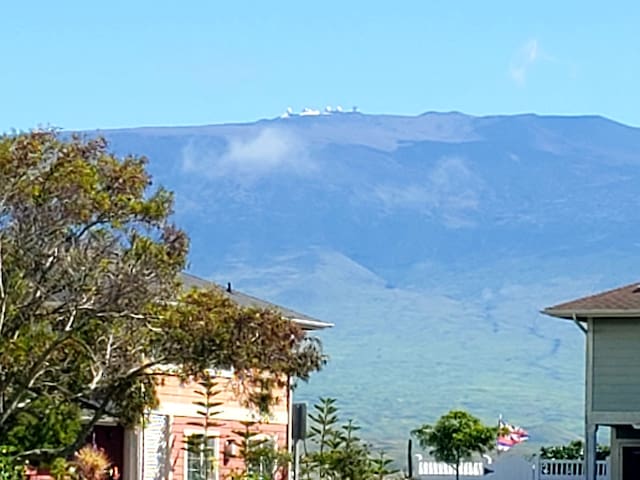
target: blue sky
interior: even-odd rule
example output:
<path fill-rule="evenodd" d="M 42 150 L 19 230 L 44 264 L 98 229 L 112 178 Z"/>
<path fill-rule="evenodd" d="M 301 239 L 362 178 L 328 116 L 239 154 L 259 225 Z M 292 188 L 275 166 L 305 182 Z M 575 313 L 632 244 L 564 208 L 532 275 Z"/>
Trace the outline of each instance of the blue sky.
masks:
<path fill-rule="evenodd" d="M 365 113 L 417 114 L 432 110 L 457 110 L 477 115 L 528 112 L 544 114 L 598 114 L 640 127 L 638 92 L 640 84 L 640 1 L 518 1 L 329 1 L 150 1 L 140 0 L 99 2 L 63 1 L 12 2 L 2 6 L 0 43 L 3 47 L 0 68 L 0 131 L 46 125 L 72 129 L 159 125 L 182 125 L 245 121 L 277 116 L 288 107 L 358 106 Z"/>

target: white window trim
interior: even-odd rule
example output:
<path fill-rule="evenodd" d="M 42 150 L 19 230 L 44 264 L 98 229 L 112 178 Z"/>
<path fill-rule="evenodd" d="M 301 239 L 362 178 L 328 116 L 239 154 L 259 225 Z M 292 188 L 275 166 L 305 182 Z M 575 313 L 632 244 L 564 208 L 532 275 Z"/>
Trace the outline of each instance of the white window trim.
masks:
<path fill-rule="evenodd" d="M 209 438 L 214 438 L 215 459 L 216 463 L 215 474 L 215 478 L 210 480 L 220 480 L 220 431 L 212 430 L 207 432 Z M 193 435 L 204 435 L 204 429 L 195 429 L 185 429 L 183 432 L 183 442 L 186 444 L 188 438 Z M 184 480 L 188 480 L 188 457 L 189 453 L 188 449 L 183 449 L 183 476 Z"/>

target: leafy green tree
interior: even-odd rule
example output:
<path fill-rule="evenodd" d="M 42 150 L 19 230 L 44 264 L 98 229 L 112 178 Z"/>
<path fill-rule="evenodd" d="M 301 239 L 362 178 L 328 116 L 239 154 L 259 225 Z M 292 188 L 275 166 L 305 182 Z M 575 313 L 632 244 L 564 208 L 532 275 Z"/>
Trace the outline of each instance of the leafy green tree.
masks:
<path fill-rule="evenodd" d="M 442 416 L 434 425 L 425 424 L 412 431 L 412 435 L 417 439 L 421 447 L 429 450 L 436 460 L 444 462 L 452 466 L 456 473 L 456 479 L 459 479 L 459 468 L 461 461 L 471 458 L 474 453 L 481 454 L 491 450 L 495 445 L 498 428 L 484 425 L 479 419 L 465 411 L 453 410 Z"/>
<path fill-rule="evenodd" d="M 173 195 L 162 188 L 152 189 L 144 157 L 129 156 L 121 158 L 109 152 L 106 140 L 64 136 L 52 131 L 37 131 L 0 137 L 0 439 L 18 460 L 45 461 L 69 455 L 81 446 L 96 423 L 106 415 L 117 417 L 124 426 L 140 423 L 145 410 L 156 405 L 156 366 L 173 365 L 182 378 L 202 379 L 208 368 L 235 369 L 237 381 L 262 388 L 247 388 L 246 403 L 269 407 L 273 387 L 290 376 L 305 379 L 325 362 L 318 342 L 275 311 L 239 308 L 221 290 L 183 290 L 179 277 L 187 262 L 188 236 L 171 222 Z"/>

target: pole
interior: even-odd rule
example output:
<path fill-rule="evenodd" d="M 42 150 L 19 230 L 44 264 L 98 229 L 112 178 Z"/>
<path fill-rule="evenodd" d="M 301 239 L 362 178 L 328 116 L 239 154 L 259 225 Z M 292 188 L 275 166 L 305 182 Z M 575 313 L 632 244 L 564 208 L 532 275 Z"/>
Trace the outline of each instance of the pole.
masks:
<path fill-rule="evenodd" d="M 293 480 L 299 480 L 300 459 L 299 448 L 299 439 L 298 441 L 297 439 L 293 441 L 294 455 L 294 472 Z"/>
<path fill-rule="evenodd" d="M 587 422 L 585 434 L 585 449 L 584 453 L 585 471 L 586 475 L 584 480 L 596 480 L 597 472 L 596 468 L 597 464 L 596 452 L 597 434 L 598 426 Z"/>
<path fill-rule="evenodd" d="M 502 452 L 501 448 L 499 448 L 499 441 L 502 436 L 503 425 L 504 425 L 503 421 L 503 417 L 501 413 L 499 415 L 497 428 L 496 449 L 497 457 L 499 457 Z"/>

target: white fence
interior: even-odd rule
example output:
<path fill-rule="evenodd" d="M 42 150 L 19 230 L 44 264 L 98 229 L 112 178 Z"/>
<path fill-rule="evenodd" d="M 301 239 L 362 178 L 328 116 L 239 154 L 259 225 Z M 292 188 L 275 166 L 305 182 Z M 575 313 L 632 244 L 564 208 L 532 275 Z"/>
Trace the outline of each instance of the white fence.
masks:
<path fill-rule="evenodd" d="M 542 480 L 577 480 L 585 477 L 584 464 L 583 460 L 551 460 L 539 459 L 537 466 L 537 474 L 536 478 Z M 600 480 L 609 480 L 610 476 L 609 469 L 609 461 L 597 461 L 596 468 L 597 478 Z"/>
<path fill-rule="evenodd" d="M 455 468 L 447 463 L 425 460 L 424 461 L 421 455 L 416 455 L 418 460 L 417 464 L 418 468 L 418 475 L 423 476 L 444 476 L 455 475 Z M 484 473 L 484 462 L 460 462 L 459 471 L 460 476 L 482 476 Z"/>
<path fill-rule="evenodd" d="M 465 478 L 482 477 L 485 473 L 485 468 L 494 473 L 490 476 L 495 479 L 522 480 L 581 480 L 585 478 L 584 464 L 582 460 L 556 460 L 536 459 L 531 463 L 519 456 L 519 464 L 512 461 L 517 459 L 512 458 L 510 462 L 499 461 L 495 464 L 490 457 L 485 457 L 485 461 L 465 462 L 460 463 L 460 477 Z M 447 478 L 455 478 L 455 469 L 446 463 L 423 459 L 422 455 L 416 455 L 417 461 L 417 474 L 426 480 L 430 477 Z M 610 480 L 609 461 L 598 461 L 596 466 L 597 480 Z"/>

